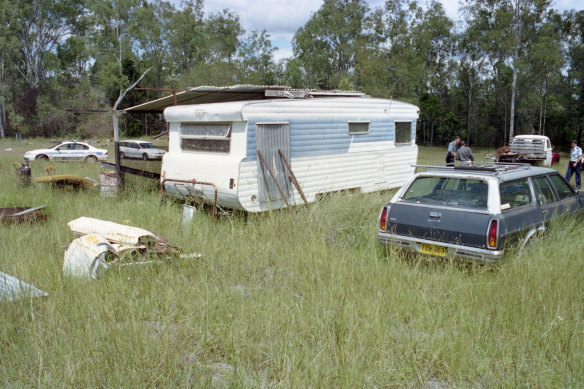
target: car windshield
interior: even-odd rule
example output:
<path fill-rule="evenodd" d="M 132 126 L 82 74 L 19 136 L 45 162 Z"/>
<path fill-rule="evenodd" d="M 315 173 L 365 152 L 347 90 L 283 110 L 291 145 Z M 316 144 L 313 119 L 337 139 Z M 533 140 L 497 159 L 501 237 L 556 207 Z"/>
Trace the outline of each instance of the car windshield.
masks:
<path fill-rule="evenodd" d="M 409 187 L 400 200 L 417 204 L 440 205 L 479 209 L 486 209 L 488 197 L 488 186 L 487 182 L 477 179 L 473 179 L 446 177 L 418 177 Z"/>
<path fill-rule="evenodd" d="M 140 143 L 140 147 L 143 149 L 147 149 L 154 148 L 156 147 L 151 143 Z"/>

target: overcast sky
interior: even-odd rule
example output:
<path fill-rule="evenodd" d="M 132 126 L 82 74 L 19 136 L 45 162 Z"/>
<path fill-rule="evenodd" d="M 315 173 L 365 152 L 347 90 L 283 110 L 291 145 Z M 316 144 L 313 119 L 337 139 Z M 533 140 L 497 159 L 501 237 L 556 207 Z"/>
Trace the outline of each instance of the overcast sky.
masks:
<path fill-rule="evenodd" d="M 279 48 L 275 55 L 278 59 L 292 56 L 291 41 L 295 32 L 308 21 L 312 13 L 316 12 L 322 6 L 322 1 L 316 0 L 207 0 L 204 4 L 206 12 L 216 12 L 227 8 L 239 15 L 242 26 L 248 32 L 255 30 L 259 32 L 265 29 L 270 36 L 273 46 Z M 584 9 L 584 0 L 556 0 L 553 7 L 561 11 L 568 9 Z M 447 15 L 457 21 L 458 0 L 440 0 L 443 4 Z M 383 6 L 385 0 L 366 0 L 371 9 Z M 423 0 L 418 3 L 423 4 Z"/>

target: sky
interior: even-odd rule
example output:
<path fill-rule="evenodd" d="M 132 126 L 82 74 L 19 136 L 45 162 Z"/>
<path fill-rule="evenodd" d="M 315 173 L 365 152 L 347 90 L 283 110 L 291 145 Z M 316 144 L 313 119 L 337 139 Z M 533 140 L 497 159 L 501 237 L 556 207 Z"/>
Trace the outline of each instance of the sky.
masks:
<path fill-rule="evenodd" d="M 323 0 L 205 0 L 204 5 L 206 12 L 217 12 L 224 9 L 228 9 L 239 15 L 241 23 L 246 32 L 256 31 L 260 32 L 265 29 L 270 36 L 273 46 L 278 48 L 275 54 L 276 59 L 292 57 L 292 49 L 291 42 L 295 32 L 309 20 L 310 16 L 320 8 Z M 556 0 L 553 7 L 558 10 L 576 9 L 580 10 L 584 8 L 584 2 L 580 0 Z M 447 15 L 454 20 L 459 20 L 457 13 L 459 0 L 440 0 L 443 4 Z M 371 9 L 383 6 L 385 0 L 366 0 Z M 418 2 L 423 5 L 424 0 Z"/>

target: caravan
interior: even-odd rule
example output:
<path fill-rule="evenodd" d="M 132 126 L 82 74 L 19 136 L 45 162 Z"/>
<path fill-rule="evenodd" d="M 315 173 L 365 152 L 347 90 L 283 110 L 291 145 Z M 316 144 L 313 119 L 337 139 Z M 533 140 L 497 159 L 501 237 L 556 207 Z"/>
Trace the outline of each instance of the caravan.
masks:
<path fill-rule="evenodd" d="M 419 115 L 419 108 L 410 104 L 391 100 L 372 98 L 360 94 L 352 97 L 333 97 L 252 100 L 171 106 L 163 111 L 169 127 L 169 149 L 163 158 L 161 172 L 162 189 L 171 195 L 189 198 L 199 198 L 211 203 L 215 197 L 220 207 L 256 212 L 312 202 L 321 194 L 348 189 L 358 189 L 363 192 L 376 191 L 400 186 L 412 175 L 417 158 L 417 147 L 415 143 L 416 122 Z"/>

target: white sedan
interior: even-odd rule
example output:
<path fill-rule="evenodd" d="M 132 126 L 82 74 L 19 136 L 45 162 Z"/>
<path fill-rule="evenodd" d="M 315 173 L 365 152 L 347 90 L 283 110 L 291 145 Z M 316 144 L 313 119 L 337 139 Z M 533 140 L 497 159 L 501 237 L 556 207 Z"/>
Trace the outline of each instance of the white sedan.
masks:
<path fill-rule="evenodd" d="M 74 141 L 68 141 L 59 144 L 51 148 L 27 151 L 24 155 L 25 160 L 40 160 L 63 161 L 80 161 L 93 162 L 107 160 L 108 156 L 107 150 L 96 148 L 86 143 Z"/>
<path fill-rule="evenodd" d="M 158 148 L 151 143 L 152 142 L 137 140 L 128 140 L 120 142 L 120 158 L 139 158 L 144 160 L 161 159 L 166 152 L 166 150 Z"/>

